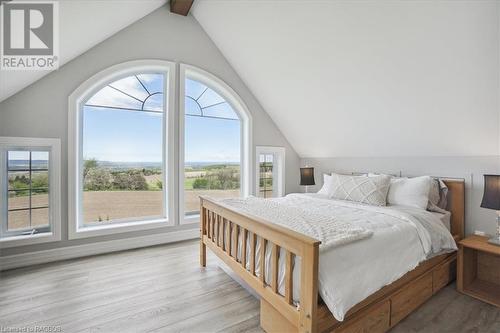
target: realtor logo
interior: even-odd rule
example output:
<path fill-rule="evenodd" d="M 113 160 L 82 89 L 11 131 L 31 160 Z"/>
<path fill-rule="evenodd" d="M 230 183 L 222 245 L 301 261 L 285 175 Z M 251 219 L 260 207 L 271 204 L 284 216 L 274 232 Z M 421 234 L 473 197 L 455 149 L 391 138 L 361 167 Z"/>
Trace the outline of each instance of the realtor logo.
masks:
<path fill-rule="evenodd" d="M 58 68 L 58 3 L 54 1 L 1 1 L 0 14 L 2 24 L 1 45 L 1 62 L 0 69 L 5 70 L 53 70 Z"/>

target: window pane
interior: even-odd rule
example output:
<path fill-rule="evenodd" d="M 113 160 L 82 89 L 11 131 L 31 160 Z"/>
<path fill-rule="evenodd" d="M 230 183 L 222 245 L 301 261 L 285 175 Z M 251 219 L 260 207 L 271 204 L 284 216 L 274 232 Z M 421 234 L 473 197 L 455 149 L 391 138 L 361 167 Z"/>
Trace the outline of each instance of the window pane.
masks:
<path fill-rule="evenodd" d="M 235 112 L 221 96 L 200 82 L 187 79 L 186 83 L 185 126 L 184 199 L 184 211 L 186 216 L 199 214 L 199 195 L 206 195 L 216 198 L 240 197 L 240 122 Z"/>
<path fill-rule="evenodd" d="M 9 171 L 8 174 L 8 189 L 10 190 L 14 190 L 29 189 L 30 185 L 30 175 L 29 171 Z"/>
<path fill-rule="evenodd" d="M 159 74 L 150 73 L 146 74 L 138 74 L 137 76 L 142 84 L 143 84 L 146 90 L 151 94 L 159 92 L 164 92 L 164 83 L 163 74 Z"/>
<path fill-rule="evenodd" d="M 139 110 L 142 108 L 142 102 L 132 97 L 109 86 L 106 86 L 88 100 L 86 104 L 95 106 L 99 106 L 113 108 L 121 108 Z"/>
<path fill-rule="evenodd" d="M 134 76 L 130 76 L 125 78 L 118 80 L 110 84 L 111 87 L 119 90 L 126 94 L 127 94 L 141 100 L 145 100 L 149 95 L 148 91 L 144 88 L 141 82 L 138 77 Z"/>
<path fill-rule="evenodd" d="M 47 208 L 40 208 L 38 209 L 32 209 L 31 212 L 32 216 L 31 217 L 31 227 L 38 227 L 45 226 L 49 225 L 49 209 Z"/>
<path fill-rule="evenodd" d="M 31 199 L 32 201 L 32 205 L 31 203 L 32 208 L 41 207 L 48 207 L 49 205 L 49 193 L 48 188 L 44 189 L 38 188 L 40 189 L 33 190 Z"/>
<path fill-rule="evenodd" d="M 48 188 L 49 184 L 49 176 L 48 171 L 32 171 L 31 178 L 32 189 L 34 190 L 39 189 L 44 189 Z"/>
<path fill-rule="evenodd" d="M 225 102 L 225 100 L 219 95 L 211 89 L 206 89 L 202 95 L 198 98 L 198 103 L 204 108 L 217 104 Z"/>
<path fill-rule="evenodd" d="M 29 210 L 22 210 L 20 211 L 9 211 L 8 214 L 8 223 L 7 228 L 9 231 L 19 229 L 26 229 L 30 227 L 30 217 Z"/>
<path fill-rule="evenodd" d="M 8 151 L 8 169 L 11 170 L 24 170 L 29 169 L 29 164 L 30 160 L 29 151 Z"/>
<path fill-rule="evenodd" d="M 8 200 L 8 210 L 17 209 L 29 209 L 30 205 L 30 194 L 29 190 L 22 190 L 20 191 L 9 191 Z"/>
<path fill-rule="evenodd" d="M 49 157 L 49 152 L 43 151 L 33 151 L 32 154 L 32 169 L 48 169 Z"/>
<path fill-rule="evenodd" d="M 142 101 L 139 110 L 132 103 L 129 109 L 83 107 L 83 138 L 83 198 L 81 207 L 84 224 L 106 223 L 120 221 L 139 221 L 144 219 L 166 217 L 163 207 L 163 116 L 163 74 L 141 74 L 120 80 L 108 85 L 120 90 L 122 94 L 132 96 Z M 109 99 L 108 105 L 118 105 L 122 100 L 114 102 L 115 94 L 102 94 L 98 97 Z"/>

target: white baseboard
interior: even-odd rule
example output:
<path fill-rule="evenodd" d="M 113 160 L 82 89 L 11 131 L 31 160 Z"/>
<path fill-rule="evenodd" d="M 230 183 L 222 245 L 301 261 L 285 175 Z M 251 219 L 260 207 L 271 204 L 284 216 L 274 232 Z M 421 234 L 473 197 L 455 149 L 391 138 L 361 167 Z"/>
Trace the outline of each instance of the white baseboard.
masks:
<path fill-rule="evenodd" d="M 39 264 L 75 258 L 118 251 L 150 246 L 169 243 L 185 240 L 194 239 L 199 237 L 199 229 L 195 229 L 181 230 L 144 236 L 114 240 L 81 245 L 58 248 L 34 252 L 25 253 L 2 257 L 0 257 L 0 271 L 5 270 Z"/>

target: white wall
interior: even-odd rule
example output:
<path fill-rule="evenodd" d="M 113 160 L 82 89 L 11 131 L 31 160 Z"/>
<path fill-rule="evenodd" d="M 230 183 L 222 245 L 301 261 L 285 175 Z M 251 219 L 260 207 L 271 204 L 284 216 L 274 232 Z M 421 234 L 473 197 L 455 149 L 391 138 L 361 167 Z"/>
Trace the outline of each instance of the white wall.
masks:
<path fill-rule="evenodd" d="M 491 156 L 500 154 L 500 119 L 498 99 L 499 52 L 498 1 L 447 1 L 221 1 L 196 1 L 193 14 L 266 109 L 301 157 L 375 156 Z"/>
<path fill-rule="evenodd" d="M 170 14 L 166 5 L 113 36 L 67 64 L 57 71 L 53 72 L 17 94 L 0 103 L 0 136 L 56 137 L 62 139 L 62 229 L 63 241 L 19 248 L 2 249 L 0 256 L 5 256 L 13 254 L 115 239 L 164 232 L 168 232 L 167 228 L 148 231 L 69 241 L 67 235 L 67 146 L 68 96 L 84 81 L 94 74 L 115 64 L 135 59 L 161 59 L 181 62 L 197 66 L 215 75 L 224 81 L 238 93 L 250 110 L 253 120 L 253 135 L 254 145 L 267 145 L 282 146 L 286 148 L 286 191 L 291 192 L 298 190 L 297 179 L 299 164 L 299 158 L 264 110 L 193 17 L 186 17 Z"/>

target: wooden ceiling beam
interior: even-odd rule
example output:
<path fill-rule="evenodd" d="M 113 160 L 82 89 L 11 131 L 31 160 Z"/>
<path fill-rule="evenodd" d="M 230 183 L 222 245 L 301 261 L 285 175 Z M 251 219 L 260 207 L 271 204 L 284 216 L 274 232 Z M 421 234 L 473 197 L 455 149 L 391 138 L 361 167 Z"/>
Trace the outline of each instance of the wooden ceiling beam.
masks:
<path fill-rule="evenodd" d="M 170 0 L 170 11 L 173 13 L 185 16 L 187 16 L 192 5 L 194 1 L 195 0 Z"/>

